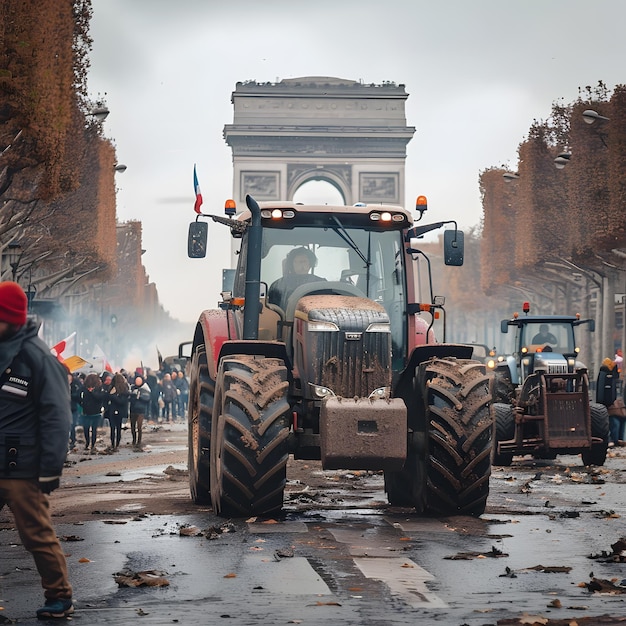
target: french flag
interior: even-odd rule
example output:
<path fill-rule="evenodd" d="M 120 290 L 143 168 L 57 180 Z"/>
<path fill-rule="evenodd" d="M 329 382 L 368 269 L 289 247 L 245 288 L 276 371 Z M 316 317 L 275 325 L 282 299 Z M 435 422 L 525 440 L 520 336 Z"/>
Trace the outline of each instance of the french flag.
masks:
<path fill-rule="evenodd" d="M 201 206 L 203 202 L 202 195 L 197 176 L 195 163 L 194 165 L 194 189 L 196 197 L 194 207 L 194 211 L 199 214 L 201 213 Z"/>

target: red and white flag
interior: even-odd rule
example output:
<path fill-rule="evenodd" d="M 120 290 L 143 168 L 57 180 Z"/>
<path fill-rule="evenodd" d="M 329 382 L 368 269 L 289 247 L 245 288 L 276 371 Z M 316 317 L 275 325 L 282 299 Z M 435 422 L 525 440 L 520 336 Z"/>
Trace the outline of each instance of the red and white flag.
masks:
<path fill-rule="evenodd" d="M 194 190 L 196 197 L 194 207 L 194 211 L 199 214 L 201 213 L 201 206 L 203 202 L 202 194 L 200 188 L 196 172 L 196 167 L 194 163 L 194 171 L 193 175 L 194 181 Z"/>
<path fill-rule="evenodd" d="M 67 358 L 76 354 L 76 331 L 69 336 L 62 340 L 56 344 L 51 348 L 51 352 L 56 356 L 59 361 L 63 362 Z"/>

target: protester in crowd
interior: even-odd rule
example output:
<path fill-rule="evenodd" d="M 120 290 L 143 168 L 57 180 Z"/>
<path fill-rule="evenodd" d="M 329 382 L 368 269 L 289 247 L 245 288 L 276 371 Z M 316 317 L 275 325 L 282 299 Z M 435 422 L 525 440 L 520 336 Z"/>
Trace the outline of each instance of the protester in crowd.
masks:
<path fill-rule="evenodd" d="M 150 419 L 157 420 L 159 416 L 159 406 L 160 388 L 158 379 L 153 369 L 147 368 L 144 380 L 150 388 L 151 392 L 151 398 L 149 410 L 146 414 Z"/>
<path fill-rule="evenodd" d="M 108 416 L 110 428 L 111 448 L 114 452 L 118 450 L 121 439 L 122 424 L 128 417 L 130 398 L 131 397 L 130 390 L 126 377 L 120 373 L 116 373 L 113 379 L 113 383 L 108 395 L 109 407 L 109 412 Z"/>
<path fill-rule="evenodd" d="M 175 379 L 172 373 L 172 380 L 178 392 L 178 408 L 177 413 L 180 419 L 184 420 L 186 412 L 189 395 L 189 383 L 183 371 L 178 371 Z"/>
<path fill-rule="evenodd" d="M 101 374 L 102 390 L 103 394 L 105 397 L 103 403 L 103 409 L 102 413 L 101 418 L 98 425 L 100 427 L 104 425 L 104 420 L 109 421 L 109 413 L 111 409 L 110 400 L 107 395 L 110 391 L 113 384 L 113 374 L 107 371 L 106 371 Z"/>
<path fill-rule="evenodd" d="M 7 504 L 12 513 L 22 544 L 33 556 L 44 589 L 45 605 L 36 611 L 37 618 L 65 618 L 73 613 L 72 591 L 64 553 L 52 526 L 49 508 L 48 494 L 58 487 L 67 452 L 68 436 L 72 419 L 67 371 L 50 351 L 49 347 L 38 337 L 38 325 L 27 319 L 28 300 L 21 287 L 14 281 L 0 282 L 0 440 L 5 444 L 0 446 L 0 510 Z"/>
<path fill-rule="evenodd" d="M 171 422 L 176 422 L 177 414 L 178 391 L 176 388 L 169 373 L 165 373 L 161 382 L 161 394 L 164 404 L 162 418 L 163 416 L 164 421 Z"/>
<path fill-rule="evenodd" d="M 85 439 L 85 450 L 95 453 L 96 449 L 97 429 L 99 424 L 102 419 L 102 413 L 105 400 L 108 404 L 107 392 L 103 391 L 101 378 L 96 373 L 91 373 L 86 376 L 84 384 L 84 388 L 81 395 L 81 404 L 83 412 L 82 420 Z"/>
<path fill-rule="evenodd" d="M 69 449 L 71 450 L 75 448 L 76 444 L 76 428 L 79 424 L 81 411 L 80 402 L 83 385 L 82 381 L 78 374 L 69 374 L 68 377 L 70 388 L 72 423 L 70 429 Z"/>
<path fill-rule="evenodd" d="M 141 376 L 137 376 L 131 389 L 130 404 L 130 421 L 132 437 L 132 443 L 135 450 L 142 451 L 142 427 L 144 419 L 150 409 L 151 395 L 151 389 Z"/>

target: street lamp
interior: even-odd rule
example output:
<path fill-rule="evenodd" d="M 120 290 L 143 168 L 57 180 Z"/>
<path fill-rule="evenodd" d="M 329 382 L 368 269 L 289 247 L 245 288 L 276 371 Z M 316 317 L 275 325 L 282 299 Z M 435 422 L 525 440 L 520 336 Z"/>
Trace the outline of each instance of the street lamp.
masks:
<path fill-rule="evenodd" d="M 567 151 L 561 153 L 554 159 L 555 167 L 558 169 L 562 169 L 569 163 L 571 156 L 571 152 Z"/>
<path fill-rule="evenodd" d="M 504 172 L 503 174 L 503 178 L 506 183 L 509 183 L 515 180 L 519 179 L 519 175 L 517 173 L 511 172 Z"/>
<path fill-rule="evenodd" d="M 582 114 L 584 121 L 588 124 L 593 124 L 596 120 L 609 121 L 609 118 L 600 115 L 594 110 L 585 110 Z"/>
<path fill-rule="evenodd" d="M 14 242 L 10 242 L 7 247 L 8 249 L 7 258 L 12 271 L 12 279 L 15 283 L 17 276 L 17 270 L 19 266 L 21 258 L 21 244 Z"/>
<path fill-rule="evenodd" d="M 109 109 L 103 106 L 101 107 L 97 107 L 91 110 L 89 114 L 95 118 L 99 122 L 103 122 L 109 114 Z"/>
<path fill-rule="evenodd" d="M 122 164 L 117 164 L 114 168 L 115 172 L 123 173 L 126 171 L 127 167 L 126 165 Z"/>

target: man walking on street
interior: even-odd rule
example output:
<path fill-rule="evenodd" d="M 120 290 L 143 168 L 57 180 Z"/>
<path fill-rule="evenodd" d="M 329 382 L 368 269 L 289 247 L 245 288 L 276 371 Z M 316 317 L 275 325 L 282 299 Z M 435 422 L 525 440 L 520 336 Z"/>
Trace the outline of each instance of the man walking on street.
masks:
<path fill-rule="evenodd" d="M 7 281 L 0 283 L 0 510 L 6 504 L 12 512 L 23 547 L 32 554 L 44 588 L 45 606 L 37 610 L 37 618 L 64 618 L 73 613 L 72 593 L 65 557 L 51 523 L 48 494 L 58 487 L 67 452 L 68 436 L 72 419 L 67 371 L 52 354 L 49 348 L 37 335 L 39 325 L 27 320 L 27 296 L 16 282 Z"/>
<path fill-rule="evenodd" d="M 139 374 L 135 379 L 135 384 L 131 387 L 130 404 L 130 420 L 133 448 L 137 451 L 143 451 L 142 446 L 142 428 L 144 417 L 148 414 L 151 398 L 151 390 L 149 386 Z"/>

